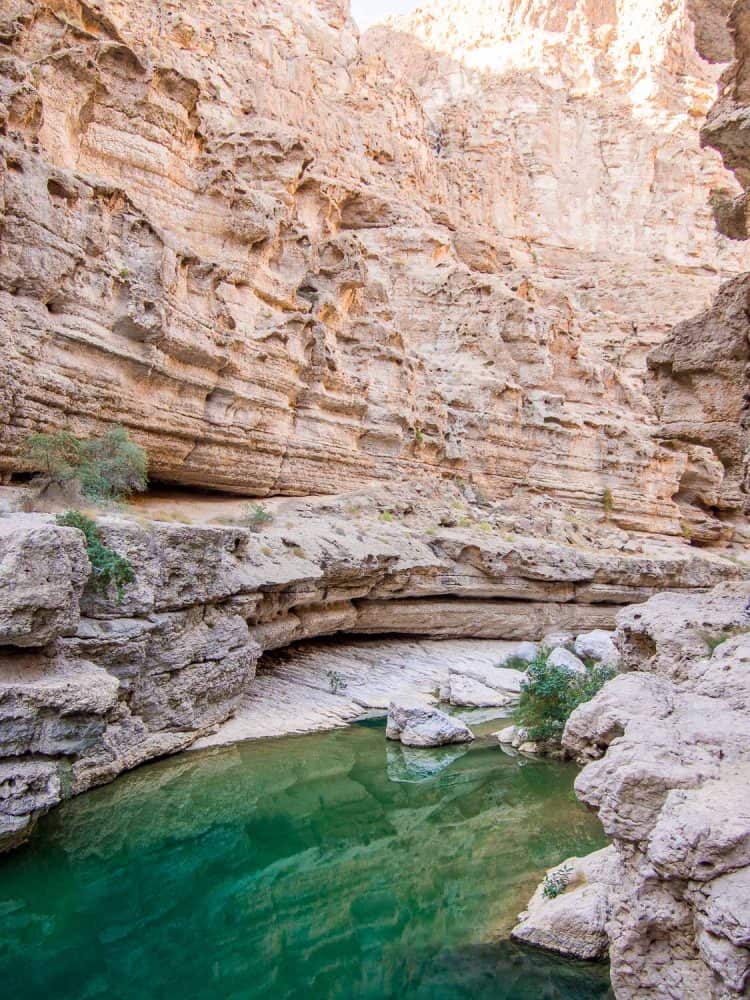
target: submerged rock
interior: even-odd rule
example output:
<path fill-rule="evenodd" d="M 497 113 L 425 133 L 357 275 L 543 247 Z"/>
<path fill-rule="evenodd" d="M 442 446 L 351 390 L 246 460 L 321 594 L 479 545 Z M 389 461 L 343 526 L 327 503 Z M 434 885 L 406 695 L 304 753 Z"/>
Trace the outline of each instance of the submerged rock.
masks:
<path fill-rule="evenodd" d="M 390 781 L 404 783 L 419 783 L 429 780 L 447 769 L 467 752 L 467 746 L 451 746 L 434 749 L 416 748 L 400 744 L 390 743 L 386 745 L 387 763 L 387 774 Z"/>
<path fill-rule="evenodd" d="M 387 739 L 399 741 L 406 746 L 415 747 L 436 747 L 450 744 L 470 742 L 474 739 L 473 733 L 461 720 L 453 718 L 438 709 L 417 703 L 390 703 L 386 733 Z"/>

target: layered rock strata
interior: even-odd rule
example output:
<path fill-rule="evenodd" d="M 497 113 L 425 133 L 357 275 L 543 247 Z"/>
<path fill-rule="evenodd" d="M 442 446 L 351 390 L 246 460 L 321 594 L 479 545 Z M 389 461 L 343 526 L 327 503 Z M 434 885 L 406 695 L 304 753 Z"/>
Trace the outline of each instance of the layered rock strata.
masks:
<path fill-rule="evenodd" d="M 700 588 L 739 574 L 735 564 L 719 558 L 698 558 L 683 546 L 630 555 L 578 549 L 527 537 L 509 541 L 495 533 L 456 528 L 423 530 L 396 523 L 351 521 L 311 512 L 258 535 L 239 527 L 201 526 L 109 518 L 100 522 L 104 541 L 131 561 L 136 578 L 120 596 L 98 592 L 89 580 L 82 533 L 39 515 L 13 515 L 0 520 L 0 769 L 0 805 L 4 846 L 12 846 L 27 836 L 35 816 L 67 796 L 99 784 L 148 759 L 185 748 L 231 716 L 251 687 L 260 654 L 306 638 L 340 632 L 391 633 L 538 639 L 553 626 L 579 631 L 612 624 L 618 606 L 667 587 Z"/>
<path fill-rule="evenodd" d="M 616 851 L 617 878 L 598 882 L 597 894 L 609 944 L 613 984 L 618 1000 L 697 997 L 718 1000 L 747 996 L 750 983 L 750 829 L 750 615 L 747 610 L 750 587 L 723 586 L 706 595 L 663 594 L 619 613 L 617 635 L 624 672 L 608 683 L 592 701 L 576 710 L 568 722 L 562 742 L 586 766 L 576 781 L 577 797 L 596 810 Z M 555 910 L 537 899 L 528 924 L 522 922 L 517 933 L 540 944 L 575 954 L 576 944 L 567 906 L 559 906 L 561 923 L 557 926 Z"/>
<path fill-rule="evenodd" d="M 747 540 L 746 526 L 738 516 L 750 510 L 750 275 L 744 274 L 724 286 L 708 310 L 678 326 L 647 360 L 654 377 L 650 390 L 661 425 L 659 433 L 666 447 L 688 459 L 676 498 L 684 509 L 687 532 L 698 539 L 711 540 L 721 536 L 721 522 L 735 521 Z M 748 190 L 750 186 L 750 142 L 747 123 L 750 112 L 749 60 L 750 50 L 750 13 L 745 2 L 734 3 L 729 21 L 735 58 L 721 80 L 721 93 L 702 130 L 702 142 L 717 149 L 742 186 L 743 192 L 734 198 L 716 193 L 713 204 L 719 229 L 736 240 L 747 240 Z"/>
<path fill-rule="evenodd" d="M 254 495 L 335 493 L 370 480 L 472 478 L 491 499 L 542 491 L 592 511 L 608 489 L 615 497 L 613 516 L 622 526 L 678 534 L 677 494 L 689 457 L 652 439 L 655 417 L 643 390 L 644 355 L 676 322 L 706 306 L 721 277 L 736 272 L 746 251 L 715 233 L 708 201 L 712 188 L 735 189 L 715 153 L 699 149 L 695 126 L 715 96 L 717 44 L 702 3 L 479 3 L 469 17 L 459 2 L 370 33 L 361 46 L 345 0 L 175 3 L 152 0 L 7 0 L 0 24 L 0 132 L 2 212 L 0 318 L 7 333 L 2 362 L 0 467 L 7 475 L 29 468 L 23 445 L 31 431 L 65 427 L 84 435 L 120 421 L 148 450 L 156 479 Z"/>

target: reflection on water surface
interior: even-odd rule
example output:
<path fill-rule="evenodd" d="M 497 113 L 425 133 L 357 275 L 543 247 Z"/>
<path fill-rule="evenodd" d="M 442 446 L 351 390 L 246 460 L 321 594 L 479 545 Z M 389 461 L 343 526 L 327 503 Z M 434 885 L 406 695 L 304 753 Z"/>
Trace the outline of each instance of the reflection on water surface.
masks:
<path fill-rule="evenodd" d="M 596 849 L 604 843 L 598 822 L 577 804 L 571 788 L 576 770 L 565 764 L 526 761 L 504 754 L 493 740 L 422 754 L 385 743 L 382 724 L 370 723 L 333 733 L 237 746 L 221 753 L 184 756 L 143 768 L 72 802 L 41 822 L 31 846 L 0 861 L 0 980 L 13 1000 L 265 998 L 350 998 L 442 1000 L 591 1000 L 610 996 L 606 968 L 568 962 L 515 947 L 502 939 L 545 868 L 566 856 Z"/>

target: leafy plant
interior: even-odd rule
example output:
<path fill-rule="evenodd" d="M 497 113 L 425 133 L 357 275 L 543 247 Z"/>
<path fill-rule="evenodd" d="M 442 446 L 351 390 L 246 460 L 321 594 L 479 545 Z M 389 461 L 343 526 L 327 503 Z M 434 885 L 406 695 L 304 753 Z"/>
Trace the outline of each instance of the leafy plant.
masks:
<path fill-rule="evenodd" d="M 244 521 L 251 530 L 256 532 L 260 531 L 266 526 L 273 522 L 274 518 L 270 511 L 261 504 L 247 505 L 244 517 Z"/>
<path fill-rule="evenodd" d="M 615 676 L 616 672 L 614 668 L 598 664 L 587 666 L 586 674 L 577 674 L 564 667 L 549 665 L 546 650 L 541 650 L 537 657 L 528 667 L 527 678 L 522 688 L 517 716 L 518 722 L 528 730 L 530 740 L 535 742 L 560 741 L 566 723 L 575 708 L 593 698 L 608 680 Z"/>
<path fill-rule="evenodd" d="M 386 523 L 392 523 L 394 520 L 394 516 L 392 512 L 388 511 L 383 511 L 379 516 L 379 521 Z"/>
<path fill-rule="evenodd" d="M 715 634 L 704 634 L 703 638 L 712 654 L 719 646 L 731 638 L 748 633 L 750 629 L 736 626 Z"/>
<path fill-rule="evenodd" d="M 146 489 L 148 462 L 146 451 L 131 440 L 126 429 L 120 426 L 113 426 L 101 437 L 84 442 L 82 446 L 83 460 L 78 472 L 84 495 L 93 499 L 116 500 Z"/>
<path fill-rule="evenodd" d="M 689 541 L 693 538 L 694 532 L 693 527 L 688 523 L 683 521 L 681 524 L 681 532 L 684 538 Z"/>
<path fill-rule="evenodd" d="M 543 887 L 542 891 L 544 899 L 554 899 L 563 893 L 569 884 L 573 869 L 569 864 L 564 864 L 546 875 L 543 881 Z"/>
<path fill-rule="evenodd" d="M 602 498 L 602 504 L 606 515 L 608 516 L 614 511 L 614 497 L 611 488 L 605 488 Z"/>
<path fill-rule="evenodd" d="M 66 431 L 31 435 L 27 444 L 28 459 L 50 482 L 63 485 L 76 479 L 80 484 L 82 494 L 95 502 L 118 500 L 145 489 L 147 485 L 147 456 L 145 451 L 131 440 L 126 429 L 120 426 L 113 426 L 101 437 L 83 440 Z"/>
<path fill-rule="evenodd" d="M 502 661 L 502 667 L 505 668 L 525 672 L 529 666 L 529 661 L 520 656 L 512 655 Z"/>
<path fill-rule="evenodd" d="M 59 526 L 75 528 L 82 532 L 85 538 L 86 550 L 92 569 L 92 576 L 95 588 L 106 596 L 113 586 L 116 591 L 118 604 L 122 599 L 125 586 L 136 579 L 132 566 L 128 560 L 103 543 L 99 529 L 92 519 L 77 511 L 69 511 L 55 518 Z"/>
<path fill-rule="evenodd" d="M 730 633 L 724 632 L 717 635 L 711 636 L 706 636 L 705 639 L 707 646 L 712 654 L 718 647 L 730 638 Z"/>

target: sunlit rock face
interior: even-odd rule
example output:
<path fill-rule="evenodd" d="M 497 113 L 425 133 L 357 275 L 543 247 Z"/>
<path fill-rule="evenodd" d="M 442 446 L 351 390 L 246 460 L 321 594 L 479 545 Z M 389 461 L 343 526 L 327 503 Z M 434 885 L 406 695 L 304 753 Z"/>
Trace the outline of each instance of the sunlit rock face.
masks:
<path fill-rule="evenodd" d="M 660 423 L 659 433 L 667 446 L 688 459 L 677 497 L 690 532 L 711 540 L 721 533 L 716 514 L 725 522 L 734 516 L 739 526 L 750 507 L 750 319 L 750 275 L 744 274 L 723 286 L 709 308 L 690 320 L 678 325 L 662 345 L 656 348 L 647 361 L 653 376 L 649 387 Z M 719 99 L 711 109 L 702 131 L 702 142 L 719 150 L 726 166 L 733 171 L 744 190 L 734 197 L 731 191 L 716 191 L 713 204 L 718 229 L 737 240 L 747 240 L 748 192 L 750 185 L 750 146 L 747 124 L 750 107 L 750 82 L 748 58 L 750 51 L 750 16 L 747 3 L 735 3 L 729 21 L 734 59 L 722 77 Z"/>
<path fill-rule="evenodd" d="M 0 313 L 8 336 L 2 364 L 0 469 L 23 469 L 22 444 L 30 431 L 65 426 L 84 434 L 118 420 L 149 450 L 154 478 L 257 495 L 337 492 L 365 482 L 462 477 L 493 499 L 540 491 L 600 512 L 605 489 L 614 495 L 613 519 L 622 527 L 678 533 L 677 494 L 689 460 L 654 439 L 655 415 L 643 388 L 644 356 L 676 322 L 706 307 L 721 278 L 739 271 L 746 250 L 715 233 L 711 190 L 737 191 L 715 152 L 699 148 L 698 124 L 714 98 L 720 68 L 699 56 L 688 1 L 630 2 L 438 3 L 425 12 L 370 32 L 361 44 L 344 2 L 177 3 L 7 0 L 0 33 L 4 227 L 0 272 Z"/>

